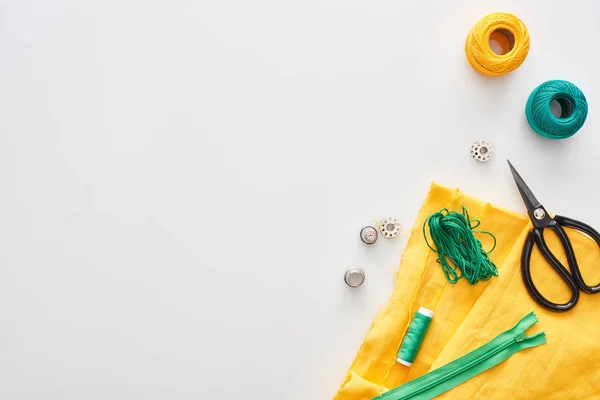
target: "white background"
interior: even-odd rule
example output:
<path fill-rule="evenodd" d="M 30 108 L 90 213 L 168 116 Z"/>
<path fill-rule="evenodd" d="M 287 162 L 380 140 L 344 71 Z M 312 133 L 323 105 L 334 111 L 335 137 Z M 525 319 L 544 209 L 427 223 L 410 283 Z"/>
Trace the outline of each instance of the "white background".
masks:
<path fill-rule="evenodd" d="M 408 233 L 432 180 L 515 210 L 525 211 L 504 159 L 509 157 L 550 212 L 562 213 L 600 227 L 597 205 L 600 133 L 598 129 L 600 4 L 596 1 L 293 0 L 169 0 L 0 0 L 0 399 L 329 399 L 335 394 L 372 320 L 389 295 L 407 235 L 393 241 L 382 239 L 369 248 L 358 240 L 359 228 L 389 214 L 400 219 Z M 487 78 L 472 70 L 464 56 L 464 40 L 475 21 L 494 10 L 512 12 L 522 19 L 531 33 L 531 51 L 521 68 L 505 77 Z M 584 91 L 591 110 L 584 128 L 569 140 L 551 141 L 538 136 L 528 127 L 523 110 L 530 91 L 547 79 L 569 79 Z M 470 158 L 470 145 L 481 138 L 494 143 L 494 160 L 480 165 Z M 342 277 L 346 268 L 356 265 L 365 269 L 367 281 L 359 290 L 345 287 Z"/>

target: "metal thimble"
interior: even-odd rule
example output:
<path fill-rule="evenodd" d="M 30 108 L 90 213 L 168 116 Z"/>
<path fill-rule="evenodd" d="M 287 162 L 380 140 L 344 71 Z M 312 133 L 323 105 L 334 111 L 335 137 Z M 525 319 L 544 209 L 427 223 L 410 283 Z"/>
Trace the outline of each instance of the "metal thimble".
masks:
<path fill-rule="evenodd" d="M 378 237 L 378 233 L 376 229 L 372 226 L 365 226 L 360 232 L 360 237 L 363 242 L 369 245 L 374 243 L 377 241 Z"/>
<path fill-rule="evenodd" d="M 353 288 L 359 287 L 364 283 L 365 279 L 365 275 L 361 268 L 353 267 L 348 269 L 345 273 L 344 278 L 345 283 L 349 286 Z"/>

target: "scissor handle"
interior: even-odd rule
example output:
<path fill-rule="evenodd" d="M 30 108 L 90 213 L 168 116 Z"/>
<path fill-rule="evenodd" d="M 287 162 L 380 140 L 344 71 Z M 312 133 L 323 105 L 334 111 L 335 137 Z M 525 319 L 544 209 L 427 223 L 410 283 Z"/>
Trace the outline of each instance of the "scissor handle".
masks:
<path fill-rule="evenodd" d="M 590 226 L 580 221 L 558 215 L 553 218 L 560 225 L 574 229 L 583 233 L 591 237 L 600 247 L 600 233 Z M 600 292 L 600 283 L 594 286 L 588 286 L 584 280 L 576 261 L 574 265 L 570 265 L 571 273 L 575 281 L 580 288 L 582 290 L 588 293 L 595 293 Z"/>
<path fill-rule="evenodd" d="M 575 306 L 579 299 L 580 294 L 578 286 L 574 279 L 569 272 L 550 251 L 543 236 L 543 229 L 535 228 L 528 235 L 523 248 L 521 263 L 522 278 L 523 278 L 526 288 L 533 299 L 542 306 L 552 311 L 560 312 L 569 310 Z M 543 256 L 567 285 L 571 291 L 571 297 L 568 302 L 561 304 L 552 302 L 547 299 L 539 292 L 532 279 L 530 266 L 531 254 L 535 242 Z M 563 228 L 555 222 L 553 220 L 548 227 L 556 232 L 563 246 L 570 265 L 576 262 L 571 244 Z"/>

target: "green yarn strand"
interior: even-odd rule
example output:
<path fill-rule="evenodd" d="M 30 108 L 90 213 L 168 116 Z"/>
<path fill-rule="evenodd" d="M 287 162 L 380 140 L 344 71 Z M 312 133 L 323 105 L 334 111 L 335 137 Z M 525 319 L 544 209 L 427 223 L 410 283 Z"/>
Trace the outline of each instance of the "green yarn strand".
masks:
<path fill-rule="evenodd" d="M 429 216 L 423 224 L 423 234 L 429 248 L 438 254 L 437 261 L 441 266 L 446 279 L 453 284 L 463 277 L 472 285 L 480 281 L 486 281 L 499 274 L 495 264 L 490 260 L 489 255 L 496 247 L 496 238 L 492 233 L 474 229 L 480 226 L 480 221 L 476 219 L 470 219 L 467 209 L 463 205 L 463 214 L 457 212 L 444 209 Z M 474 237 L 474 233 L 479 233 L 491 236 L 494 242 L 492 248 L 488 251 L 484 250 L 480 241 Z M 429 233 L 433 246 L 427 236 L 427 227 L 429 227 Z"/>

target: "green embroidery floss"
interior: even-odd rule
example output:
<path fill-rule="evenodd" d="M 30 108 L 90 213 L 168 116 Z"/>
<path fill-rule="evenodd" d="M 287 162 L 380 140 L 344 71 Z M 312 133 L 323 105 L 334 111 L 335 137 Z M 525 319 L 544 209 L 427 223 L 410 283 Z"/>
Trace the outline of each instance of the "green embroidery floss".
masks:
<path fill-rule="evenodd" d="M 490 232 L 474 229 L 480 225 L 480 221 L 476 219 L 471 220 L 464 205 L 462 214 L 444 209 L 429 216 L 423 226 L 423 232 L 427 245 L 438 254 L 437 262 L 441 265 L 447 280 L 453 284 L 463 277 L 472 285 L 480 281 L 486 281 L 499 274 L 495 264 L 490 260 L 489 255 L 494 249 L 496 245 L 495 236 Z M 492 237 L 494 241 L 492 249 L 488 251 L 484 250 L 480 241 L 474 237 L 474 233 L 482 233 Z M 435 249 L 429 242 L 426 231 L 427 225 Z"/>
<path fill-rule="evenodd" d="M 410 325 L 397 356 L 397 362 L 410 367 L 416 358 L 423 342 L 426 334 L 431 324 L 434 312 L 424 307 L 420 307 Z"/>
<path fill-rule="evenodd" d="M 587 117 L 588 111 L 588 106 L 586 98 L 580 89 L 575 85 L 567 81 L 561 80 L 553 80 L 542 83 L 531 94 L 527 102 L 525 111 L 527 120 L 534 131 L 543 136 L 550 139 L 564 139 L 573 136 L 583 125 Z M 551 104 L 554 100 L 560 105 L 561 111 L 561 116 L 554 116 L 551 111 Z"/>

